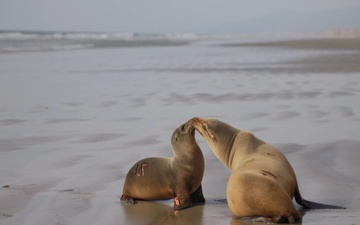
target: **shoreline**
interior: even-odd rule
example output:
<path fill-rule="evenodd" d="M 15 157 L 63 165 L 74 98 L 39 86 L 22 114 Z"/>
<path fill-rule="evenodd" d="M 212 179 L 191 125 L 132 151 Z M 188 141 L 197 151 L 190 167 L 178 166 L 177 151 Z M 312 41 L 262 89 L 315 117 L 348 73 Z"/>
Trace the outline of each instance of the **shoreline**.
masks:
<path fill-rule="evenodd" d="M 322 37 L 310 38 L 287 38 L 283 40 L 273 40 L 275 41 L 262 40 L 258 41 L 258 38 L 254 37 L 256 39 L 241 37 L 241 42 L 237 41 L 240 38 L 236 36 L 230 37 L 222 36 L 183 36 L 145 36 L 123 37 L 90 37 L 84 37 L 80 36 L 68 37 L 65 36 L 60 38 L 56 36 L 42 37 L 44 36 L 34 37 L 28 37 L 24 38 L 15 36 L 3 37 L 0 38 L 0 54 L 30 52 L 53 51 L 53 52 L 60 51 L 82 50 L 89 49 L 106 49 L 154 47 L 159 47 L 180 46 L 189 45 L 195 42 L 210 42 L 204 45 L 216 47 L 247 48 L 276 48 L 298 50 L 313 50 L 336 51 L 360 51 L 360 37 L 345 38 L 341 37 L 335 38 Z M 271 40 L 271 36 L 267 39 Z"/>
<path fill-rule="evenodd" d="M 259 47 L 286 48 L 291 49 L 324 50 L 352 50 L 356 51 L 360 50 L 360 38 L 355 37 L 353 38 L 341 38 L 343 37 L 336 38 L 332 38 L 321 37 L 317 38 L 312 38 L 290 39 L 271 41 L 260 41 L 241 43 L 231 43 L 221 44 L 218 46 L 229 47 Z"/>

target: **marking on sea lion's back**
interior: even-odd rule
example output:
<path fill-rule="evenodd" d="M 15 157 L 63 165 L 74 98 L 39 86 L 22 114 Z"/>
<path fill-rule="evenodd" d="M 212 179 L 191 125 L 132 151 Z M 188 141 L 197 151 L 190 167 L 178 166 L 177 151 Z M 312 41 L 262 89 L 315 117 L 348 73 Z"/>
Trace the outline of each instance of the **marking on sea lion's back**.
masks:
<path fill-rule="evenodd" d="M 265 176 L 269 175 L 275 178 L 276 179 L 278 178 L 272 173 L 268 171 L 262 170 L 260 170 L 264 173 L 261 173 Z"/>
<path fill-rule="evenodd" d="M 141 173 L 142 171 L 142 176 L 146 175 L 145 174 L 145 167 L 149 164 L 145 163 L 141 165 L 142 170 Z"/>

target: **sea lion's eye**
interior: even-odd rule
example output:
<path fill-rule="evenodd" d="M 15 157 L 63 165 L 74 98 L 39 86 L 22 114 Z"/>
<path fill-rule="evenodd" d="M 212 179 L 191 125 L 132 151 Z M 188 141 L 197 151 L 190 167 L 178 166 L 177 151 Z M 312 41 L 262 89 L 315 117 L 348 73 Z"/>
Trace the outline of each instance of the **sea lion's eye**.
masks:
<path fill-rule="evenodd" d="M 185 125 L 182 125 L 181 130 L 184 131 L 185 129 Z"/>

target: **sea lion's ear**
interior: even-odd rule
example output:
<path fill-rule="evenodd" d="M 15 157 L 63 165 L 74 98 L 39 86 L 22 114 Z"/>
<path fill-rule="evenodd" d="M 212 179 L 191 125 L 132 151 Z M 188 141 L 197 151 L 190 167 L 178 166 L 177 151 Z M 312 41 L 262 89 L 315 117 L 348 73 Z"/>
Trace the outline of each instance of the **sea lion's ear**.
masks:
<path fill-rule="evenodd" d="M 215 137 L 211 132 L 208 127 L 207 123 L 203 123 L 202 125 L 207 134 L 210 138 L 215 140 Z"/>

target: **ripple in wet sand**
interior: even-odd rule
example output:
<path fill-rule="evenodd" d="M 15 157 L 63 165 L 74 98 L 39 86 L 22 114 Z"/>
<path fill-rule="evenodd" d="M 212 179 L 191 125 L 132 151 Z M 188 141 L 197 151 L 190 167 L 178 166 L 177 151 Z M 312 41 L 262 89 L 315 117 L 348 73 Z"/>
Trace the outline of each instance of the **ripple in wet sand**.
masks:
<path fill-rule="evenodd" d="M 142 139 L 128 142 L 125 142 L 122 146 L 123 148 L 139 146 L 152 145 L 158 144 L 162 142 L 156 139 L 159 138 L 159 135 L 151 135 Z"/>
<path fill-rule="evenodd" d="M 63 103 L 63 105 L 71 107 L 77 107 L 81 105 L 82 105 L 82 103 L 76 102 L 66 102 L 68 103 Z"/>
<path fill-rule="evenodd" d="M 317 110 L 312 110 L 314 111 L 309 111 L 308 114 L 310 118 L 318 119 L 323 117 L 327 115 L 328 115 L 328 113 L 323 111 Z"/>
<path fill-rule="evenodd" d="M 262 118 L 267 116 L 270 114 L 263 112 L 255 112 L 253 113 L 249 113 L 243 116 L 242 115 L 242 119 L 249 120 L 253 119 Z"/>
<path fill-rule="evenodd" d="M 90 119 L 76 118 L 55 118 L 53 119 L 49 119 L 45 122 L 47 123 L 54 124 L 60 123 L 71 122 L 84 122 L 89 121 L 94 119 Z"/>
<path fill-rule="evenodd" d="M 351 108 L 343 106 L 337 106 L 336 109 L 340 112 L 343 117 L 349 117 L 354 116 L 354 113 Z"/>
<path fill-rule="evenodd" d="M 105 101 L 95 106 L 98 108 L 101 108 L 110 107 L 118 104 L 118 102 L 116 101 Z"/>
<path fill-rule="evenodd" d="M 65 139 L 65 137 L 61 136 L 31 136 L 27 137 L 10 139 L 0 139 L 0 152 L 3 152 L 17 150 L 22 150 L 28 148 L 32 146 L 39 145 L 52 142 L 60 141 Z"/>
<path fill-rule="evenodd" d="M 146 99 L 144 98 L 133 98 L 129 100 L 134 103 L 130 106 L 133 107 L 138 107 L 145 106 L 146 104 Z"/>
<path fill-rule="evenodd" d="M 127 117 L 119 119 L 115 120 L 118 122 L 129 122 L 138 121 L 142 119 L 141 117 Z"/>
<path fill-rule="evenodd" d="M 3 119 L 1 120 L 0 121 L 0 125 L 8 126 L 11 125 L 22 123 L 26 121 L 27 120 L 13 119 Z"/>
<path fill-rule="evenodd" d="M 112 133 L 97 133 L 99 134 L 95 134 L 83 135 L 85 136 L 81 138 L 76 142 L 81 143 L 91 143 L 107 141 L 113 140 L 118 138 L 121 137 L 125 136 L 124 134 Z"/>
<path fill-rule="evenodd" d="M 300 115 L 300 113 L 292 111 L 288 111 L 284 112 L 280 112 L 276 117 L 275 115 L 274 120 L 279 121 L 286 120 L 291 118 L 296 117 Z"/>

